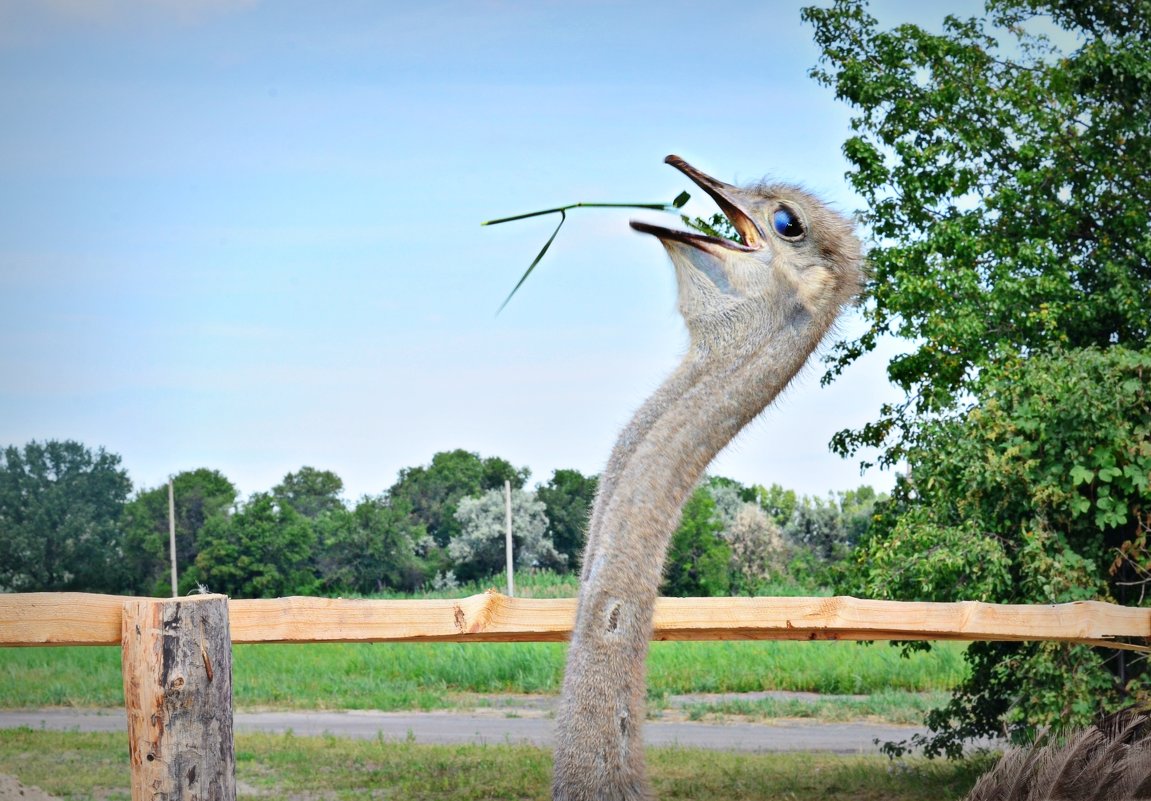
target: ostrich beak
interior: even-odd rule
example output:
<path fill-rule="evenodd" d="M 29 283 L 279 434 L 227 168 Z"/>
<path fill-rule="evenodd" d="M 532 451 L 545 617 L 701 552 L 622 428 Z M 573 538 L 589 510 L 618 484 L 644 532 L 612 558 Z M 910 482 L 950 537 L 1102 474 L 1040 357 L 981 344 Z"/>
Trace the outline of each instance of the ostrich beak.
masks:
<path fill-rule="evenodd" d="M 750 252 L 761 250 L 764 242 L 764 234 L 751 215 L 744 191 L 707 175 L 676 155 L 668 155 L 664 161 L 678 169 L 712 197 L 738 233 L 741 241 L 734 241 L 693 232 L 677 230 L 633 220 L 630 224 L 633 229 L 654 235 L 666 243 L 672 241 L 684 243 L 714 256 L 721 256 L 720 249 Z"/>

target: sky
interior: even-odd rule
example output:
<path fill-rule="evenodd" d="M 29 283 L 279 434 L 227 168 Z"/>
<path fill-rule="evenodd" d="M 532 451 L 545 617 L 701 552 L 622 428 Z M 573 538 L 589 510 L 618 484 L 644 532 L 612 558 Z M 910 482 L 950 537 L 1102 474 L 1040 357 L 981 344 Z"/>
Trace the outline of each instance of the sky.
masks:
<path fill-rule="evenodd" d="M 426 464 L 437 451 L 462 448 L 531 468 L 533 485 L 563 467 L 599 473 L 621 426 L 682 356 L 686 344 L 670 264 L 657 240 L 630 230 L 629 218 L 674 223 L 660 212 L 576 209 L 534 274 L 500 315 L 495 312 L 555 226 L 554 217 L 481 228 L 482 220 L 580 201 L 667 202 L 687 188 L 694 195 L 685 212 L 709 217 L 715 206 L 662 159 L 673 152 L 729 183 L 772 179 L 801 183 L 849 214 L 862 204 L 847 186 L 840 147 L 849 134 L 850 109 L 807 75 L 819 56 L 796 5 L 780 2 L 339 2 L 225 0 L 0 0 L 0 446 L 69 438 L 119 454 L 137 490 L 153 488 L 182 470 L 219 469 L 245 495 L 268 489 L 305 464 L 339 474 L 348 499 L 384 491 L 403 467 Z M 816 495 L 866 484 L 887 490 L 895 478 L 829 452 L 831 435 L 875 418 L 881 403 L 899 398 L 884 370 L 899 343 L 886 343 L 825 388 L 817 362 L 712 465 L 711 473 Z M 884 25 L 911 21 L 937 28 L 943 13 L 920 2 L 883 2 L 871 9 Z M 840 326 L 841 337 L 863 330 L 854 313 Z"/>

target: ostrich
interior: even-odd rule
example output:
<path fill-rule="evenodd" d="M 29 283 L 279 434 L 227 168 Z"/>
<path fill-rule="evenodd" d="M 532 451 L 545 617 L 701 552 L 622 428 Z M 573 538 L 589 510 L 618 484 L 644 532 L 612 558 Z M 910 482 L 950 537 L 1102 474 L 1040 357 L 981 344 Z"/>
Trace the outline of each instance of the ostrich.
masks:
<path fill-rule="evenodd" d="M 689 349 L 679 366 L 641 407 L 619 437 L 605 468 L 589 524 L 579 600 L 557 719 L 553 797 L 557 801 L 641 801 L 652 798 L 645 775 L 640 728 L 644 716 L 645 660 L 666 549 L 686 498 L 713 457 L 777 396 L 803 365 L 859 289 L 863 278 L 860 246 L 849 223 L 805 191 L 792 187 L 766 184 L 741 189 L 713 179 L 674 155 L 665 159 L 713 197 L 737 231 L 741 241 L 730 241 L 632 221 L 632 228 L 659 238 L 675 267 L 681 311 L 690 335 Z M 1108 801 L 1151 798 L 1151 720 L 1145 712 L 1128 709 L 1058 743 L 1010 751 L 974 788 L 968 801 L 1034 801 L 1047 798 Z"/>
<path fill-rule="evenodd" d="M 675 155 L 665 159 L 713 197 L 740 236 L 737 242 L 632 221 L 634 229 L 658 237 L 675 267 L 680 311 L 689 330 L 690 344 L 682 363 L 627 424 L 609 459 L 590 520 L 578 606 L 557 719 L 553 797 L 558 801 L 651 799 L 645 775 L 640 728 L 644 716 L 645 660 L 665 554 L 684 502 L 714 456 L 776 397 L 803 365 L 860 287 L 863 278 L 860 246 L 850 223 L 805 191 L 789 186 L 765 184 L 741 189 L 709 177 Z"/>

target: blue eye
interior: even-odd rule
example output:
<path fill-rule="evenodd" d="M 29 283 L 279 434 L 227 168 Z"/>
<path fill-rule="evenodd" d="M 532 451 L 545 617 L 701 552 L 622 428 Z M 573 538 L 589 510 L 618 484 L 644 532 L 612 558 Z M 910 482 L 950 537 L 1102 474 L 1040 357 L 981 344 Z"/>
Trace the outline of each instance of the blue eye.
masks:
<path fill-rule="evenodd" d="M 790 239 L 796 239 L 802 237 L 804 233 L 804 229 L 797 215 L 789 209 L 785 207 L 781 207 L 773 213 L 773 225 L 775 230 L 780 236 Z"/>

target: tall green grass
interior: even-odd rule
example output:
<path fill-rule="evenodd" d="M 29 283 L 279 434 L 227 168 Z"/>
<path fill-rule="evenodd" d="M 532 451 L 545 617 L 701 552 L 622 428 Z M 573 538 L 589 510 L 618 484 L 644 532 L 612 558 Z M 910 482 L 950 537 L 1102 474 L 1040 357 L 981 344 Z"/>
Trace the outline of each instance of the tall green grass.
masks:
<path fill-rule="evenodd" d="M 234 691 L 237 707 L 427 709 L 456 705 L 454 695 L 468 693 L 558 693 L 567 647 L 561 643 L 428 643 L 376 644 L 337 643 L 236 645 L 233 650 Z M 793 690 L 835 694 L 866 694 L 890 690 L 919 692 L 948 690 L 965 675 L 961 644 L 940 642 L 931 652 L 902 659 L 897 650 L 882 644 L 868 646 L 841 642 L 655 642 L 648 661 L 650 692 L 656 696 L 685 693 Z M 105 647 L 0 648 L 0 706 L 10 708 L 49 706 L 106 707 L 123 704 L 118 649 Z"/>

